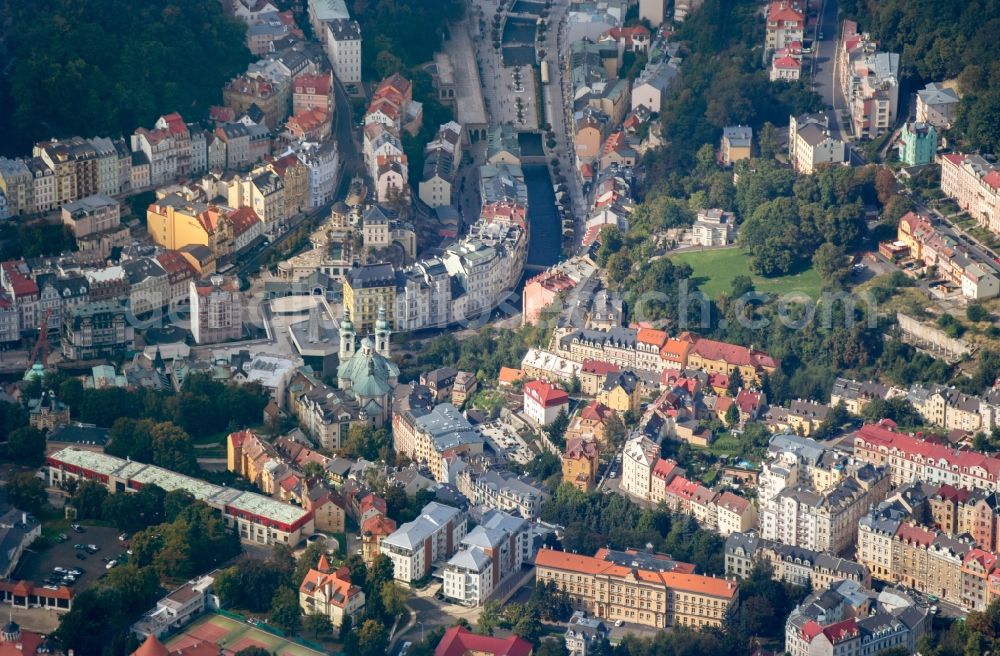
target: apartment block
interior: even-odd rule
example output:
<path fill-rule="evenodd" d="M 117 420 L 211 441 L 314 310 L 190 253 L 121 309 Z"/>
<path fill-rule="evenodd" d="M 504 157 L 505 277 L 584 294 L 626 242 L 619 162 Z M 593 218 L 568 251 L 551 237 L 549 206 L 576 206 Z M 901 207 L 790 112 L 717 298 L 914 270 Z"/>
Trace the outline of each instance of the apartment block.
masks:
<path fill-rule="evenodd" d="M 752 533 L 732 533 L 727 539 L 725 545 L 725 575 L 746 578 L 758 562 L 767 563 L 773 568 L 773 579 L 802 586 L 810 585 L 815 589 L 820 589 L 836 581 L 847 580 L 868 586 L 871 582 L 871 574 L 866 567 L 850 560 L 813 550 L 783 544 L 759 537 Z"/>
<path fill-rule="evenodd" d="M 388 556 L 393 563 L 395 580 L 405 583 L 411 583 L 427 577 L 431 572 L 434 564 L 444 561 L 454 555 L 467 532 L 467 517 L 463 511 L 432 501 L 424 507 L 421 513 L 415 520 L 403 524 L 393 533 L 383 539 L 380 548 L 382 554 Z"/>
<path fill-rule="evenodd" d="M 937 161 L 941 166 L 941 190 L 972 216 L 981 225 L 1000 235 L 1000 168 L 978 155 L 966 155 L 959 153 L 941 154 Z"/>
<path fill-rule="evenodd" d="M 886 468 L 873 466 L 865 461 L 854 462 L 845 455 L 827 450 L 811 439 L 790 435 L 780 435 L 772 438 L 768 450 L 768 457 L 761 472 L 758 493 L 760 505 L 761 536 L 766 539 L 813 550 L 839 553 L 854 544 L 858 520 L 873 503 L 881 502 L 889 493 L 890 475 Z"/>
<path fill-rule="evenodd" d="M 915 653 L 917 638 L 931 630 L 932 615 L 918 597 L 902 589 L 886 588 L 879 592 L 863 587 L 852 581 L 840 581 L 818 590 L 806 598 L 794 609 L 786 620 L 785 638 L 785 653 L 789 656 L 836 656 L 842 654 L 877 654 L 890 649 L 901 649 L 908 653 Z"/>
<path fill-rule="evenodd" d="M 498 510 L 491 510 L 484 514 L 482 523 L 470 531 L 461 541 L 461 550 L 449 559 L 444 569 L 444 580 L 442 591 L 446 597 L 465 604 L 480 605 L 490 597 L 504 579 L 520 572 L 522 564 L 529 562 L 533 556 L 528 522 L 523 519 Z"/>
<path fill-rule="evenodd" d="M 797 117 L 790 117 L 789 134 L 789 161 L 797 172 L 804 174 L 813 174 L 820 165 L 837 165 L 847 163 L 849 159 L 847 147 L 842 140 L 831 138 L 827 114 L 805 115 Z"/>
<path fill-rule="evenodd" d="M 215 343 L 239 339 L 242 335 L 242 302 L 238 279 L 231 276 L 214 276 L 206 280 L 190 281 L 190 292 L 191 332 L 197 344 Z"/>
<path fill-rule="evenodd" d="M 840 74 L 842 89 L 851 117 L 851 126 L 854 137 L 859 139 L 876 138 L 893 128 L 897 116 L 899 95 L 899 54 L 878 51 L 878 43 L 865 34 L 859 33 L 854 21 L 845 21 L 837 55 L 837 64 Z"/>

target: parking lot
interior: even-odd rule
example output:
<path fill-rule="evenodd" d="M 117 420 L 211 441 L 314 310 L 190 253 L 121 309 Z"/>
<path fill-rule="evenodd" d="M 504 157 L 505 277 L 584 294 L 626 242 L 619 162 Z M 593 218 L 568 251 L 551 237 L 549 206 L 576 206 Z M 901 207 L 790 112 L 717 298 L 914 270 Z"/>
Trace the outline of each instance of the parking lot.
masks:
<path fill-rule="evenodd" d="M 114 560 L 125 551 L 126 547 L 118 538 L 120 531 L 113 528 L 99 527 L 85 527 L 85 533 L 77 533 L 71 530 L 66 532 L 67 540 L 41 552 L 26 551 L 19 564 L 14 579 L 29 580 L 38 585 L 50 584 L 58 587 L 64 583 L 53 576 L 55 568 L 59 567 L 69 571 L 75 569 L 83 571 L 73 584 L 66 584 L 77 594 L 88 587 L 107 571 L 105 558 Z M 76 544 L 97 546 L 99 550 L 92 554 L 75 548 Z M 85 558 L 77 558 L 77 554 L 83 554 Z"/>

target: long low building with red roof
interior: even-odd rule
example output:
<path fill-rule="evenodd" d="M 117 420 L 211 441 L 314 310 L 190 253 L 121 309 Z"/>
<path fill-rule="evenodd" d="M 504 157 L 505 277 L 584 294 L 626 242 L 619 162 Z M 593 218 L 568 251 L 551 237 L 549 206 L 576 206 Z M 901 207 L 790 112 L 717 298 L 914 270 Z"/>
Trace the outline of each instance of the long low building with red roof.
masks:
<path fill-rule="evenodd" d="M 553 583 L 568 594 L 574 607 L 596 617 L 614 621 L 618 620 L 658 628 L 684 626 L 693 628 L 722 626 L 738 605 L 738 584 L 732 580 L 695 574 L 693 565 L 672 560 L 669 556 L 632 550 L 626 551 L 600 550 L 593 557 L 541 548 L 535 559 L 536 581 Z"/>
<path fill-rule="evenodd" d="M 46 457 L 47 483 L 52 488 L 62 487 L 71 481 L 94 480 L 105 486 L 110 493 L 137 492 L 145 485 L 155 485 L 168 492 L 181 489 L 220 512 L 227 525 L 234 528 L 242 541 L 264 545 L 283 544 L 293 547 L 314 531 L 314 517 L 311 511 L 259 494 L 216 485 L 160 467 L 119 458 L 105 454 L 68 447 Z"/>

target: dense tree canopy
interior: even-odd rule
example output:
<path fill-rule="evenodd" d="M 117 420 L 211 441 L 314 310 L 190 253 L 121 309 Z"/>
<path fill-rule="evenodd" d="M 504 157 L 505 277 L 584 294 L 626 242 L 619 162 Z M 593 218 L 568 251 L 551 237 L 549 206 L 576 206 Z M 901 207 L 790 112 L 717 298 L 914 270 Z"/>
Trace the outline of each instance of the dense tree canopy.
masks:
<path fill-rule="evenodd" d="M 365 78 L 379 78 L 400 67 L 412 67 L 428 61 L 439 48 L 449 22 L 462 16 L 466 5 L 460 0 L 440 0 L 432 3 L 421 0 L 355 0 L 351 5 L 351 14 L 359 21 L 364 37 L 362 44 L 362 58 Z"/>
<path fill-rule="evenodd" d="M 585 494 L 568 484 L 562 484 L 553 498 L 542 505 L 542 519 L 566 526 L 562 541 L 564 550 L 590 554 L 607 545 L 617 549 L 631 548 L 649 543 L 656 549 L 669 554 L 682 561 L 695 563 L 702 573 L 721 574 L 723 567 L 723 541 L 717 534 L 700 529 L 693 517 L 686 515 L 675 515 L 660 509 L 643 509 L 627 498 L 619 495 Z"/>
<path fill-rule="evenodd" d="M 759 3 L 749 0 L 706 0 L 703 6 L 686 20 L 678 32 L 678 39 L 686 48 L 680 81 L 665 101 L 660 123 L 668 146 L 653 153 L 647 160 L 650 169 L 645 186 L 650 190 L 666 179 L 684 174 L 694 166 L 696 153 L 703 144 L 716 144 L 724 126 L 744 123 L 758 129 L 767 122 L 777 125 L 786 125 L 789 115 L 819 109 L 819 98 L 802 83 L 771 83 L 760 63 L 760 45 L 764 40 L 764 25 L 759 12 Z"/>
<path fill-rule="evenodd" d="M 7 120 L 0 119 L 0 152 L 23 155 L 35 141 L 50 137 L 130 135 L 137 126 L 150 124 L 160 115 L 178 110 L 188 120 L 202 119 L 211 104 L 220 102 L 223 84 L 246 67 L 251 57 L 245 45 L 245 25 L 225 15 L 219 0 L 171 0 L 165 3 L 124 0 L 31 0 L 0 3 L 10 21 L 6 25 L 11 66 L 5 94 L 0 92 L 0 112 Z"/>

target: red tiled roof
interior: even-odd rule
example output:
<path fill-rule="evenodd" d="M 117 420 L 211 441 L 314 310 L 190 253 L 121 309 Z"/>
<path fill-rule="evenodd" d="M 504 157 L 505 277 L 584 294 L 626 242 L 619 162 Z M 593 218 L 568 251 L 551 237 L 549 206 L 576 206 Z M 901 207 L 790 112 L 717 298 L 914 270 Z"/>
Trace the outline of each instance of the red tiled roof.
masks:
<path fill-rule="evenodd" d="M 22 260 L 4 262 L 0 265 L 3 269 L 5 276 L 10 282 L 11 291 L 16 299 L 18 298 L 37 295 L 39 291 L 37 284 L 33 279 L 23 274 L 21 268 L 27 268 L 26 263 Z"/>
<path fill-rule="evenodd" d="M 617 373 L 621 371 L 621 368 L 617 365 L 607 362 L 594 359 L 585 359 L 581 366 L 581 371 L 585 373 L 590 373 L 603 376 L 612 373 Z"/>
<path fill-rule="evenodd" d="M 548 382 L 539 380 L 535 380 L 524 385 L 524 393 L 526 398 L 529 398 L 547 408 L 567 404 L 569 401 L 569 397 L 566 391 Z"/>
<path fill-rule="evenodd" d="M 734 366 L 744 366 L 748 365 L 758 367 L 777 368 L 778 362 L 768 354 L 738 345 L 701 338 L 697 340 L 692 347 L 691 353 L 699 355 L 708 360 L 717 361 L 722 361 Z"/>
<path fill-rule="evenodd" d="M 992 170 L 983 177 L 983 182 L 990 187 L 995 191 L 1000 188 L 1000 171 Z"/>
<path fill-rule="evenodd" d="M 375 509 L 384 515 L 387 508 L 386 501 L 382 498 L 373 494 L 367 494 L 361 501 L 359 507 L 360 512 L 363 516 L 369 509 Z"/>
<path fill-rule="evenodd" d="M 753 414 L 760 406 L 762 397 L 761 393 L 745 389 L 741 389 L 737 395 L 736 402 L 741 412 L 745 414 Z"/>
<path fill-rule="evenodd" d="M 472 652 L 478 656 L 529 656 L 532 652 L 532 646 L 530 642 L 516 636 L 512 636 L 505 638 L 499 638 L 475 634 L 460 626 L 454 626 L 449 628 L 435 649 L 434 656 L 464 656 Z"/>
<path fill-rule="evenodd" d="M 773 68 L 780 69 L 801 69 L 801 64 L 796 58 L 786 56 L 784 57 L 778 57 L 773 60 L 772 64 Z"/>
<path fill-rule="evenodd" d="M 594 421 L 602 423 L 611 417 L 613 413 L 611 409 L 597 401 L 591 401 L 580 413 L 580 418 L 587 421 Z"/>
<path fill-rule="evenodd" d="M 807 642 L 811 642 L 815 637 L 822 633 L 823 627 L 814 620 L 810 620 L 802 627 L 802 636 Z"/>
<path fill-rule="evenodd" d="M 535 560 L 536 567 L 548 567 L 566 571 L 593 574 L 599 573 L 617 578 L 624 578 L 634 573 L 638 578 L 655 584 L 678 590 L 713 596 L 731 600 L 736 598 L 738 587 L 736 583 L 725 579 L 693 574 L 693 566 L 686 563 L 677 563 L 677 567 L 672 571 L 654 571 L 622 566 L 603 559 L 601 550 L 593 557 L 542 548 L 538 553 Z"/>
<path fill-rule="evenodd" d="M 294 94 L 303 94 L 330 95 L 332 86 L 332 73 L 328 73 L 316 75 L 307 73 L 303 73 L 294 79 Z"/>
<path fill-rule="evenodd" d="M 911 524 L 901 523 L 897 529 L 896 536 L 901 541 L 910 542 L 925 547 L 933 543 L 935 537 L 935 533 L 931 531 Z"/>
<path fill-rule="evenodd" d="M 196 276 L 197 272 L 187 259 L 178 251 L 174 250 L 168 250 L 157 255 L 156 259 L 168 274 L 176 274 L 187 273 L 192 276 Z"/>
<path fill-rule="evenodd" d="M 595 442 L 578 438 L 567 439 L 564 455 L 565 458 L 575 460 L 585 459 L 590 460 L 595 460 L 598 456 L 598 449 Z"/>
<path fill-rule="evenodd" d="M 825 627 L 822 632 L 832 644 L 838 643 L 842 641 L 856 636 L 859 632 L 854 618 L 851 618 Z"/>
<path fill-rule="evenodd" d="M 233 225 L 233 231 L 235 236 L 239 236 L 248 230 L 252 228 L 255 224 L 260 223 L 260 219 L 256 212 L 251 207 L 243 207 L 236 210 L 228 216 Z"/>
<path fill-rule="evenodd" d="M 652 471 L 652 476 L 659 479 L 666 480 L 673 474 L 677 472 L 679 468 L 675 460 L 660 458 L 656 463 Z"/>
<path fill-rule="evenodd" d="M 361 533 L 365 535 L 380 535 L 384 537 L 396 531 L 397 525 L 393 519 L 380 515 L 376 515 L 366 519 L 361 526 Z"/>
<path fill-rule="evenodd" d="M 139 648 L 131 656 L 169 656 L 169 651 L 155 635 L 149 635 Z"/>
<path fill-rule="evenodd" d="M 666 331 L 657 330 L 643 327 L 638 329 L 636 338 L 638 342 L 654 345 L 660 348 L 664 347 L 668 338 Z"/>
<path fill-rule="evenodd" d="M 750 504 L 749 500 L 729 492 L 723 492 L 717 502 L 717 506 L 742 515 Z"/>
<path fill-rule="evenodd" d="M 174 135 L 184 135 L 188 134 L 188 129 L 183 119 L 179 113 L 174 112 L 161 117 L 167 124 L 167 128 L 170 133 Z"/>
<path fill-rule="evenodd" d="M 501 367 L 498 377 L 498 382 L 502 384 L 511 384 L 524 378 L 526 374 L 523 369 L 516 369 L 508 367 Z"/>
<path fill-rule="evenodd" d="M 767 17 L 768 22 L 777 21 L 804 21 L 804 14 L 799 10 L 783 1 L 771 2 L 768 10 Z"/>

